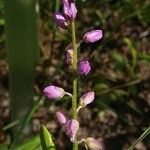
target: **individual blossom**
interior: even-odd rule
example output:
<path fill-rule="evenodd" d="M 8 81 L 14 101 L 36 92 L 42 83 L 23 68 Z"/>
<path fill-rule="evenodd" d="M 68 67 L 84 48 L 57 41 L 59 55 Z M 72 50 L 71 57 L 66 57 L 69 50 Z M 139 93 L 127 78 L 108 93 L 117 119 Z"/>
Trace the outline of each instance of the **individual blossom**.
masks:
<path fill-rule="evenodd" d="M 74 119 L 71 119 L 67 121 L 65 125 L 65 133 L 67 134 L 70 139 L 70 141 L 74 141 L 75 139 L 76 134 L 79 128 L 79 122 L 78 121 Z"/>
<path fill-rule="evenodd" d="M 63 12 L 65 16 L 67 19 L 72 21 L 73 20 L 76 18 L 77 10 L 77 9 L 74 3 L 64 3 L 63 8 Z"/>
<path fill-rule="evenodd" d="M 67 21 L 66 18 L 62 15 L 63 14 L 59 12 L 55 12 L 53 15 L 54 20 L 58 26 L 64 29 L 66 28 L 68 24 L 67 25 Z"/>
<path fill-rule="evenodd" d="M 61 125 L 64 125 L 65 124 L 67 119 L 66 118 L 63 113 L 59 112 L 56 112 L 56 116 L 58 121 Z"/>
<path fill-rule="evenodd" d="M 89 137 L 84 141 L 87 147 L 91 150 L 103 150 L 104 149 L 103 146 L 102 142 L 98 140 L 91 137 Z"/>
<path fill-rule="evenodd" d="M 64 91 L 65 90 L 61 88 L 53 85 L 49 85 L 51 86 L 47 86 L 44 90 L 44 95 L 51 99 L 57 99 L 55 100 L 60 99 L 67 93 Z"/>
<path fill-rule="evenodd" d="M 85 106 L 91 103 L 91 101 L 92 103 L 95 97 L 95 93 L 93 92 L 87 92 L 89 93 L 85 93 L 80 99 L 80 104 L 81 106 Z"/>
<path fill-rule="evenodd" d="M 83 41 L 87 43 L 91 43 L 95 42 L 99 40 L 103 37 L 103 31 L 101 30 L 94 30 L 87 32 L 83 37 Z"/>
<path fill-rule="evenodd" d="M 82 75 L 86 75 L 90 72 L 91 68 L 91 67 L 88 61 L 81 61 L 80 63 L 79 61 L 78 70 L 78 74 Z"/>
<path fill-rule="evenodd" d="M 70 45 L 66 48 L 66 52 L 67 62 L 68 64 L 72 64 L 73 62 L 73 50 L 71 45 Z"/>

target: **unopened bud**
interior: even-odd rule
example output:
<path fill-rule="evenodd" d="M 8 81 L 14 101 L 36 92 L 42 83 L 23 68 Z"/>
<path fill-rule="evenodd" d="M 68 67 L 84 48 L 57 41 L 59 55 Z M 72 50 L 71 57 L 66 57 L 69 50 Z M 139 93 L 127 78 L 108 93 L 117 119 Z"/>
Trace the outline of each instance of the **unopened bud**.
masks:
<path fill-rule="evenodd" d="M 48 97 L 50 99 L 54 99 L 58 100 L 62 98 L 66 93 L 65 93 L 64 89 L 61 88 L 53 85 L 51 85 L 47 87 L 44 89 L 44 95 Z"/>
<path fill-rule="evenodd" d="M 103 37 L 103 31 L 101 30 L 94 30 L 87 32 L 83 37 L 83 41 L 87 43 L 91 43 L 95 42 L 99 40 Z"/>
<path fill-rule="evenodd" d="M 71 119 L 67 121 L 65 125 L 65 132 L 68 136 L 70 139 L 70 141 L 74 141 L 76 134 L 79 128 L 79 122 L 78 121 L 74 119 Z"/>
<path fill-rule="evenodd" d="M 64 29 L 66 28 L 68 24 L 67 25 L 67 21 L 63 15 L 59 12 L 55 12 L 53 15 L 54 20 L 58 26 Z"/>
<path fill-rule="evenodd" d="M 67 19 L 72 21 L 73 20 L 76 18 L 77 10 L 77 9 L 74 3 L 70 3 L 69 5 L 69 3 L 65 3 L 63 7 L 63 11 L 65 16 Z"/>
<path fill-rule="evenodd" d="M 59 112 L 56 112 L 56 116 L 58 120 L 58 122 L 62 125 L 64 125 L 66 122 L 66 118 L 63 113 Z"/>

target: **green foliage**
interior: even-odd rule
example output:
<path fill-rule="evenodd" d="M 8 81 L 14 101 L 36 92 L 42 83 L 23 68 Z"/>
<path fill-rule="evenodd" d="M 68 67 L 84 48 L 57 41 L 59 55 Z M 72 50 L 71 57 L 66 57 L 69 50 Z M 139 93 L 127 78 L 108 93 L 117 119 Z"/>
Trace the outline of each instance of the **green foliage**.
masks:
<path fill-rule="evenodd" d="M 150 132 L 150 127 L 148 127 L 142 134 L 133 144 L 128 150 L 133 150 L 139 142 L 140 142 L 147 136 L 149 136 Z"/>
<path fill-rule="evenodd" d="M 55 150 L 55 146 L 52 139 L 51 135 L 47 129 L 44 125 L 41 125 L 40 136 L 41 143 L 43 150 Z"/>
<path fill-rule="evenodd" d="M 3 144 L 0 144 L 0 150 L 8 150 L 7 146 Z"/>
<path fill-rule="evenodd" d="M 40 145 L 40 140 L 39 136 L 35 136 L 37 137 L 33 137 L 25 142 L 20 144 L 21 145 L 16 145 L 12 148 L 9 149 L 14 150 L 42 150 L 42 149 Z"/>
<path fill-rule="evenodd" d="M 30 109 L 30 105 L 28 104 L 32 104 L 32 99 L 34 82 L 35 74 L 35 68 L 37 63 L 38 57 L 37 31 L 36 17 L 35 6 L 35 0 L 28 0 L 24 1 L 16 0 L 8 0 L 4 1 L 5 18 L 6 24 L 6 34 L 7 38 L 6 39 L 9 68 L 10 89 L 11 107 L 11 114 L 12 120 L 19 120 L 23 118 L 29 110 Z M 19 127 L 18 125 L 17 128 Z"/>

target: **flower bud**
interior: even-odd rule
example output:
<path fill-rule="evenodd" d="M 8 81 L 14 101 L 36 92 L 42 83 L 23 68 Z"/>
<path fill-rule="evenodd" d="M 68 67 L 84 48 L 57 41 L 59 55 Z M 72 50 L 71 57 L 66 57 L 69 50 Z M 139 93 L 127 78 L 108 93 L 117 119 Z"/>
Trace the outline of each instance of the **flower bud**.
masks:
<path fill-rule="evenodd" d="M 91 150 L 103 150 L 103 145 L 101 141 L 100 143 L 100 141 L 95 139 L 91 137 L 89 137 L 85 140 L 87 147 Z"/>
<path fill-rule="evenodd" d="M 78 74 L 83 75 L 83 74 L 86 75 L 90 72 L 91 68 L 89 62 L 87 61 L 81 61 L 80 63 L 79 61 L 78 70 Z"/>
<path fill-rule="evenodd" d="M 69 45 L 66 49 L 66 53 L 67 61 L 68 64 L 72 64 L 73 62 L 73 51 L 72 46 Z"/>
<path fill-rule="evenodd" d="M 69 136 L 70 140 L 70 141 L 74 141 L 76 134 L 79 128 L 79 122 L 78 121 L 74 119 L 71 119 L 67 121 L 65 125 L 65 133 Z"/>
<path fill-rule="evenodd" d="M 67 19 L 72 21 L 73 20 L 76 18 L 77 10 L 77 9 L 74 3 L 70 3 L 69 5 L 69 3 L 65 3 L 63 7 L 63 11 L 65 16 Z"/>
<path fill-rule="evenodd" d="M 83 41 L 87 43 L 92 43 L 97 41 L 101 39 L 103 35 L 103 31 L 101 30 L 94 30 L 87 32 L 83 37 Z"/>
<path fill-rule="evenodd" d="M 63 15 L 59 12 L 55 12 L 53 15 L 54 20 L 58 26 L 64 29 L 66 28 L 68 24 L 67 25 L 67 21 Z"/>
<path fill-rule="evenodd" d="M 95 93 L 93 92 L 87 92 L 89 93 L 85 93 L 80 99 L 80 105 L 84 107 L 85 106 L 89 104 L 93 101 L 95 97 Z"/>
<path fill-rule="evenodd" d="M 47 87 L 44 89 L 44 95 L 51 99 L 55 99 L 58 100 L 62 98 L 66 93 L 65 93 L 64 89 L 61 88 L 56 86 L 51 85 Z"/>
<path fill-rule="evenodd" d="M 58 121 L 61 125 L 64 125 L 66 122 L 66 118 L 63 113 L 59 112 L 56 112 L 56 116 Z"/>

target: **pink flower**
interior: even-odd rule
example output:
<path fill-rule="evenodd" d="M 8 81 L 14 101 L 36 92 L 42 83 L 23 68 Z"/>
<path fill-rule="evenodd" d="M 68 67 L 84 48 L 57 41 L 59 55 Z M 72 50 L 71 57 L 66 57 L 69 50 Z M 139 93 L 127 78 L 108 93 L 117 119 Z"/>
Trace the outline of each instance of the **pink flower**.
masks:
<path fill-rule="evenodd" d="M 56 112 L 56 116 L 58 120 L 58 122 L 62 125 L 64 125 L 66 122 L 66 118 L 63 113 L 59 112 Z"/>
<path fill-rule="evenodd" d="M 51 99 L 56 99 L 57 100 L 62 98 L 66 93 L 64 90 L 64 89 L 61 88 L 53 85 L 51 85 L 47 87 L 44 89 L 44 95 Z"/>
<path fill-rule="evenodd" d="M 102 142 L 91 137 L 89 137 L 85 140 L 86 142 L 86 144 L 90 150 L 103 150 L 104 149 L 103 146 Z"/>
<path fill-rule="evenodd" d="M 74 119 L 71 119 L 67 121 L 65 125 L 65 133 L 67 134 L 71 141 L 74 141 L 76 134 L 79 128 L 79 122 L 78 121 Z"/>
<path fill-rule="evenodd" d="M 53 15 L 54 20 L 58 26 L 64 29 L 66 28 L 68 24 L 67 25 L 67 21 L 63 15 L 59 12 L 55 12 Z"/>
<path fill-rule="evenodd" d="M 101 30 L 94 30 L 87 32 L 83 37 L 83 41 L 87 43 L 91 43 L 95 42 L 99 40 L 103 37 L 103 31 Z"/>
<path fill-rule="evenodd" d="M 81 61 L 80 63 L 79 61 L 78 70 L 78 74 L 83 75 L 83 74 L 86 75 L 90 72 L 91 68 L 89 62 L 87 61 Z"/>
<path fill-rule="evenodd" d="M 76 18 L 77 10 L 77 9 L 74 3 L 64 3 L 63 10 L 63 12 L 65 16 L 68 20 L 74 20 Z"/>
<path fill-rule="evenodd" d="M 80 104 L 81 106 L 85 106 L 91 103 L 91 101 L 92 103 L 95 97 L 95 93 L 93 92 L 87 92 L 89 93 L 85 93 L 80 99 Z"/>

